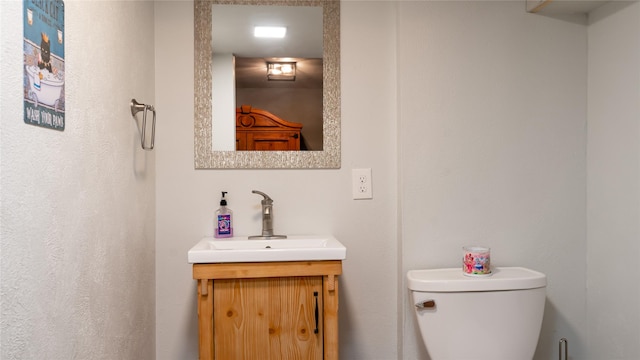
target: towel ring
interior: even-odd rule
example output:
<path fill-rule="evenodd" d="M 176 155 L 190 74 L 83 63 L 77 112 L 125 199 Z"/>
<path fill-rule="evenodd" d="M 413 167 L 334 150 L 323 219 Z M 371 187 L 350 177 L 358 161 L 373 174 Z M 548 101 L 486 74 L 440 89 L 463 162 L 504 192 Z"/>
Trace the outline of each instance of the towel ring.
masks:
<path fill-rule="evenodd" d="M 141 136 L 141 143 L 142 149 L 147 150 L 152 150 L 154 147 L 155 134 L 156 114 L 155 108 L 151 105 L 139 103 L 133 98 L 130 103 L 132 116 L 137 120 L 136 115 L 139 112 L 143 111 L 143 116 Z M 152 127 L 151 138 L 149 147 L 146 147 L 146 126 L 147 112 L 148 110 L 153 112 Z"/>

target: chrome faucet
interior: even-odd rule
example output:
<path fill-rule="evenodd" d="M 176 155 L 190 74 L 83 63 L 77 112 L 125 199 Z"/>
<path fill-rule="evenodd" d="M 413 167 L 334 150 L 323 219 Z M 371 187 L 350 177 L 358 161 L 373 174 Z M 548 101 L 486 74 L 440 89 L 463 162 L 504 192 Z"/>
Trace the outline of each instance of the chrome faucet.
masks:
<path fill-rule="evenodd" d="M 273 200 L 266 194 L 260 191 L 252 190 L 252 193 L 258 194 L 263 196 L 265 198 L 261 201 L 262 209 L 262 234 L 260 235 L 249 236 L 249 239 L 283 239 L 287 238 L 286 235 L 274 235 L 273 230 Z"/>

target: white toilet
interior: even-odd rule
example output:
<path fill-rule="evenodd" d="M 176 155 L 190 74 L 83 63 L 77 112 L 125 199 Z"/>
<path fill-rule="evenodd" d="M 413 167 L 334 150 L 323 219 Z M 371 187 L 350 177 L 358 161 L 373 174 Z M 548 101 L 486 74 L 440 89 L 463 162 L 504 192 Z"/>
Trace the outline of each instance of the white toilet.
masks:
<path fill-rule="evenodd" d="M 424 343 L 432 360 L 532 360 L 536 348 L 542 323 L 545 301 L 546 275 L 536 271 L 520 267 L 500 267 L 492 269 L 492 276 L 476 277 L 465 276 L 460 268 L 421 270 L 412 270 L 407 273 L 408 287 L 411 291 L 418 323 Z"/>

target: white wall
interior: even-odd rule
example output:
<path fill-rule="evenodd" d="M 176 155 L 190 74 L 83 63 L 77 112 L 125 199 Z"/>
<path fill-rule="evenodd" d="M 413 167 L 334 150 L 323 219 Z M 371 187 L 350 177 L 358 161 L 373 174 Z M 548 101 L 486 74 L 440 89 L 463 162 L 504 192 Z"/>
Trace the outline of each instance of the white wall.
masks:
<path fill-rule="evenodd" d="M 217 100 L 212 102 L 212 127 L 217 130 L 212 133 L 213 151 L 232 151 L 236 149 L 235 119 L 236 115 L 235 82 L 235 57 L 231 54 L 216 54 L 212 56 L 212 70 L 211 74 L 212 80 L 212 97 Z"/>
<path fill-rule="evenodd" d="M 586 26 L 525 13 L 522 2 L 401 2 L 398 6 L 398 34 L 400 135 L 400 192 L 402 220 L 402 270 L 461 266 L 461 246 L 476 244 L 491 247 L 493 266 L 524 266 L 548 274 L 547 300 L 544 323 L 536 359 L 555 359 L 559 337 L 569 338 L 574 359 L 585 358 L 585 227 L 585 211 L 586 31 Z M 424 359 L 428 357 L 415 326 L 414 308 L 405 289 L 403 302 L 404 328 L 404 359 Z"/>
<path fill-rule="evenodd" d="M 637 359 L 640 349 L 640 288 L 637 277 L 637 259 L 640 255 L 640 122 L 640 34 L 638 26 L 640 22 L 640 2 L 630 3 L 612 3 L 590 14 L 588 57 L 589 61 L 588 160 L 588 205 L 587 209 L 588 221 L 587 243 L 588 247 L 588 299 L 587 308 L 589 316 L 588 347 L 589 359 Z"/>
<path fill-rule="evenodd" d="M 197 359 L 196 282 L 192 280 L 191 267 L 187 262 L 187 252 L 201 237 L 213 235 L 213 216 L 223 190 L 228 191 L 229 206 L 234 212 L 234 232 L 239 235 L 259 234 L 261 230 L 260 213 L 260 197 L 250 193 L 252 189 L 264 191 L 274 199 L 275 231 L 287 234 L 334 234 L 348 248 L 340 283 L 340 352 L 343 359 L 395 359 L 397 348 L 397 303 L 396 166 L 395 39 L 394 5 L 387 3 L 342 2 L 342 32 L 342 168 L 338 170 L 194 170 L 193 149 L 193 5 L 190 1 L 156 2 L 156 101 L 162 105 L 165 116 L 158 128 L 157 177 L 156 320 L 158 360 Z M 368 167 L 373 169 L 373 201 L 351 200 L 351 168 Z"/>
<path fill-rule="evenodd" d="M 0 1 L 0 62 L 2 69 L 1 107 L 0 250 L 2 254 L 0 296 L 2 300 L 0 359 L 155 359 L 154 318 L 155 161 L 154 153 L 141 150 L 139 134 L 129 108 L 129 101 L 134 97 L 143 102 L 154 102 L 153 21 L 153 2 L 88 2 L 66 0 L 65 7 L 66 128 L 63 132 L 27 125 L 23 121 L 22 1 Z M 164 122 L 164 105 L 160 105 L 158 123 Z"/>

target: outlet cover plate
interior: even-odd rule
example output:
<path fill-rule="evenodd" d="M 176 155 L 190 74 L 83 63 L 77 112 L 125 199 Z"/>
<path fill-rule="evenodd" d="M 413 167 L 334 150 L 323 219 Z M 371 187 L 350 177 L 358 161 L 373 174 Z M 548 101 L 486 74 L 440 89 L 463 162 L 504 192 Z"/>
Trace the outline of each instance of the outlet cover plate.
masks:
<path fill-rule="evenodd" d="M 372 199 L 372 183 L 371 168 L 363 168 L 361 169 L 352 169 L 352 191 L 353 199 L 359 200 L 360 199 Z"/>

